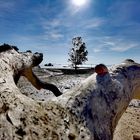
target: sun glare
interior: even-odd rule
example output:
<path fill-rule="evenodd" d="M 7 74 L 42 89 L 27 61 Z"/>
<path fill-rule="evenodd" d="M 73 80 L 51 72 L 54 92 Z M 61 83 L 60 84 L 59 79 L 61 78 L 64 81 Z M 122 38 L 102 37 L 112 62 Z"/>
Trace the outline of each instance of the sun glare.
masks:
<path fill-rule="evenodd" d="M 79 7 L 85 5 L 87 0 L 72 0 L 72 4 Z"/>

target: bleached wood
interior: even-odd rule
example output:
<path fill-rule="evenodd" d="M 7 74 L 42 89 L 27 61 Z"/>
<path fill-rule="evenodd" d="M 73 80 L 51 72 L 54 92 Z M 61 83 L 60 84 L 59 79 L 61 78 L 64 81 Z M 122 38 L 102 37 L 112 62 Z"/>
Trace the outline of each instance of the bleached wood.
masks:
<path fill-rule="evenodd" d="M 25 140 L 92 140 L 113 140 L 113 133 L 118 121 L 127 107 L 132 98 L 136 97 L 135 92 L 140 86 L 140 65 L 134 62 L 126 61 L 120 65 L 113 68 L 106 74 L 102 76 L 94 74 L 81 83 L 81 85 L 62 95 L 57 98 L 55 97 L 50 101 L 46 103 L 42 102 L 38 102 L 22 94 L 15 84 L 15 78 L 22 70 L 26 71 L 27 68 L 34 66 L 35 62 L 40 58 L 40 54 L 33 54 L 28 52 L 24 53 L 19 53 L 13 49 L 0 53 L 0 139 L 11 140 L 13 139 L 16 140 L 20 139 Z"/>

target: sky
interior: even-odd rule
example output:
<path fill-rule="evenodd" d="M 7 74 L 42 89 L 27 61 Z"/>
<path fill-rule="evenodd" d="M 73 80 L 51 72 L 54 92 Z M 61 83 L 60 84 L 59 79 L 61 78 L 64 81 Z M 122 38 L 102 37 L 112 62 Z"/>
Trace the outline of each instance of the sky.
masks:
<path fill-rule="evenodd" d="M 68 60 L 69 56 L 68 54 L 72 45 L 72 38 L 80 36 L 86 44 L 88 52 L 88 60 L 85 64 L 97 64 L 102 63 L 110 65 L 111 64 L 117 64 L 121 63 L 125 59 L 130 58 L 140 63 L 140 0 L 0 0 L 0 44 L 6 43 L 8 44 L 17 46 L 21 51 L 31 50 L 34 52 L 42 52 L 44 55 L 44 59 L 42 65 L 47 63 L 64 64 L 69 64 Z"/>

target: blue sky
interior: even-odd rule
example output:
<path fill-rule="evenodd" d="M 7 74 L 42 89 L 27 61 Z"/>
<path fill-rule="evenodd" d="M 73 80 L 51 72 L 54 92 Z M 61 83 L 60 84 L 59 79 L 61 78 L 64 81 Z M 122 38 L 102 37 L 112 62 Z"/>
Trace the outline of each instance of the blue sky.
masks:
<path fill-rule="evenodd" d="M 89 53 L 88 56 L 88 64 L 96 64 L 100 63 L 109 64 L 117 64 L 128 58 L 134 59 L 135 61 L 140 62 L 140 0 L 86 0 L 85 4 L 81 6 L 74 5 L 72 0 L 0 0 L 0 44 L 7 43 L 12 45 L 16 45 L 21 51 L 30 50 L 34 52 L 38 51 L 44 53 L 44 59 L 42 64 L 47 63 L 67 64 L 68 56 L 69 51 L 72 46 L 71 42 L 72 38 L 77 36 L 81 36 L 86 44 Z"/>

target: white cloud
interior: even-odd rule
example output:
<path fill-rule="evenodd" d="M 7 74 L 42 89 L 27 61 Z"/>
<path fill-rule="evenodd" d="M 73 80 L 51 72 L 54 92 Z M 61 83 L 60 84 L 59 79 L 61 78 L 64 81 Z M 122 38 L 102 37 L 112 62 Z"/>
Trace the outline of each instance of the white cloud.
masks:
<path fill-rule="evenodd" d="M 93 48 L 93 51 L 96 53 L 103 51 L 100 49 L 102 48 L 100 48 L 96 47 L 98 48 Z"/>
<path fill-rule="evenodd" d="M 49 38 L 55 39 L 59 39 L 64 37 L 63 34 L 51 32 L 49 36 L 51 37 Z"/>
<path fill-rule="evenodd" d="M 61 23 L 60 19 L 56 19 L 50 20 L 49 21 L 45 19 L 42 19 L 40 25 L 41 23 L 41 25 L 45 30 L 49 30 L 48 29 L 57 27 L 61 25 Z"/>
<path fill-rule="evenodd" d="M 124 52 L 134 48 L 138 46 L 139 45 L 135 42 L 124 39 L 121 38 L 120 40 L 120 38 L 116 39 L 115 38 L 111 38 L 107 41 L 104 41 L 104 45 L 108 46 L 108 49 L 112 51 L 120 52 Z"/>
<path fill-rule="evenodd" d="M 137 44 L 130 43 L 132 44 L 126 43 L 119 43 L 115 46 L 114 44 L 114 47 L 110 48 L 110 50 L 120 52 L 124 52 L 134 48 L 137 47 Z"/>
<path fill-rule="evenodd" d="M 43 29 L 42 38 L 43 40 L 47 40 L 54 39 L 52 40 L 57 39 L 55 40 L 63 38 L 64 36 L 61 32 L 63 31 L 60 30 L 62 25 L 61 24 L 61 20 L 59 19 L 53 19 L 48 21 L 48 20 L 43 18 L 40 20 L 40 24 Z"/>
<path fill-rule="evenodd" d="M 88 20 L 86 21 L 85 28 L 87 28 L 87 29 L 100 27 L 105 21 L 101 18 L 93 18 L 95 19 Z"/>
<path fill-rule="evenodd" d="M 93 48 L 93 51 L 96 53 L 106 51 L 122 52 L 125 52 L 130 50 L 131 49 L 137 48 L 139 45 L 139 43 L 137 42 L 135 42 L 120 38 L 117 39 L 113 37 L 102 37 L 98 38 L 95 39 L 97 39 L 95 43 L 94 41 L 95 45 L 94 43 L 95 48 Z"/>
<path fill-rule="evenodd" d="M 106 45 L 113 46 L 115 46 L 115 42 L 107 41 L 103 43 Z"/>

